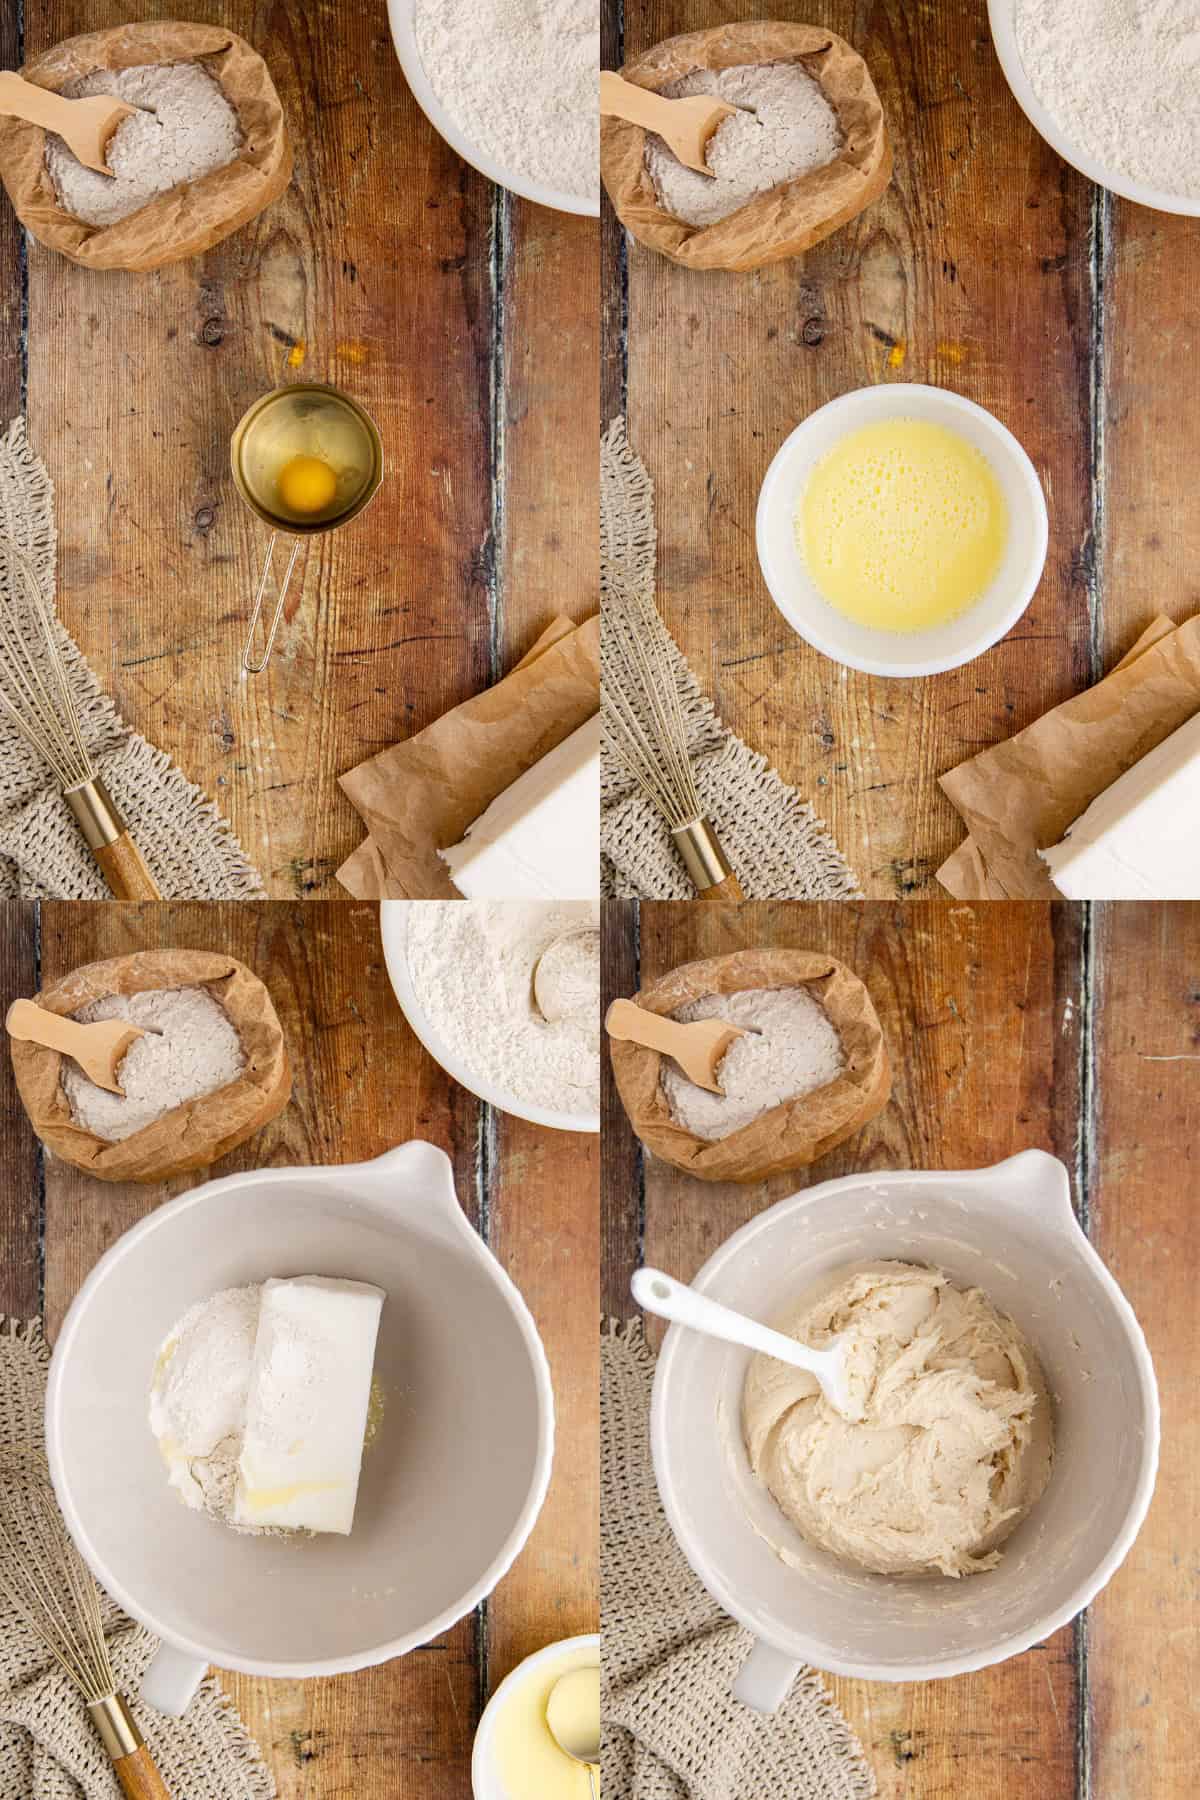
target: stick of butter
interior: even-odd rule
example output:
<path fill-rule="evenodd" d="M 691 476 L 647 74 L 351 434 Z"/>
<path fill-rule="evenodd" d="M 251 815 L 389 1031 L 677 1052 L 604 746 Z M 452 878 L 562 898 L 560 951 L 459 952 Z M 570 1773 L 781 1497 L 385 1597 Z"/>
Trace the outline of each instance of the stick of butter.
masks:
<path fill-rule="evenodd" d="M 264 1282 L 248 1392 L 233 1516 L 239 1524 L 349 1534 L 353 1522 L 370 1397 L 375 1348 L 384 1292 L 368 1284 L 313 1276 Z"/>
<path fill-rule="evenodd" d="M 494 799 L 458 844 L 439 852 L 459 893 L 469 899 L 586 899 L 599 897 L 600 717 L 598 712 Z"/>
<path fill-rule="evenodd" d="M 1200 899 L 1200 831 L 1196 830 L 1200 806 L 1200 712 L 1164 740 L 1098 796 L 1070 828 L 1060 844 L 1039 853 L 1048 866 L 1055 888 L 1068 899 Z"/>

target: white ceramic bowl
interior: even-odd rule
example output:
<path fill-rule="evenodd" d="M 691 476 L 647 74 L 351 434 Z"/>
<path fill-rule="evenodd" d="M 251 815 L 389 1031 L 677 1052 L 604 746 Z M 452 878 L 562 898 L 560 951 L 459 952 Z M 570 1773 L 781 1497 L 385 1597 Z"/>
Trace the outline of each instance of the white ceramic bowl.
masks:
<path fill-rule="evenodd" d="M 506 167 L 474 143 L 457 120 L 438 99 L 426 75 L 415 33 L 415 0 L 388 0 L 388 14 L 394 46 L 408 84 L 421 109 L 441 136 L 466 161 L 495 183 L 533 202 L 557 210 L 583 216 L 598 217 L 600 209 L 599 197 L 588 199 L 540 184 Z M 486 55 L 486 44 L 480 43 L 480 55 Z"/>
<path fill-rule="evenodd" d="M 1040 581 L 1048 546 L 1048 518 L 1043 490 L 1032 462 L 1013 434 L 985 409 L 951 391 L 923 384 L 887 383 L 851 391 L 811 413 L 785 440 L 769 466 L 760 491 L 756 523 L 758 559 L 768 588 L 783 617 L 801 637 L 834 661 L 869 674 L 904 678 L 935 674 L 967 663 L 1001 639 L 1024 613 Z M 815 464 L 852 430 L 898 416 L 933 422 L 956 431 L 985 456 L 1002 489 L 1009 515 L 1009 537 L 1000 569 L 980 599 L 958 617 L 935 629 L 910 633 L 886 633 L 857 624 L 826 602 L 808 572 L 795 539 L 794 509 Z"/>
<path fill-rule="evenodd" d="M 751 1354 L 673 1325 L 658 1361 L 652 1405 L 652 1442 L 658 1483 L 668 1518 L 693 1569 L 720 1604 L 759 1638 L 734 1691 L 746 1702 L 768 1712 L 781 1702 L 801 1663 L 866 1680 L 901 1682 L 956 1675 L 1005 1660 L 1047 1637 L 1081 1611 L 1110 1578 L 1134 1541 L 1151 1499 L 1157 1463 L 1159 1409 L 1152 1362 L 1134 1313 L 1074 1220 L 1066 1169 L 1042 1151 L 1028 1151 L 992 1168 L 968 1173 L 904 1173 L 850 1176 L 792 1196 L 763 1213 L 725 1242 L 694 1279 L 698 1290 L 768 1323 L 827 1272 L 865 1258 L 899 1258 L 940 1266 L 960 1285 L 978 1285 L 1019 1324 L 1040 1356 L 1055 1403 L 1056 1455 L 1047 1492 L 1006 1543 L 996 1569 L 955 1581 L 940 1577 L 906 1580 L 854 1571 L 810 1545 L 788 1524 L 750 1468 L 740 1433 L 741 1395 Z M 785 1563 L 767 1539 L 786 1549 Z"/>
<path fill-rule="evenodd" d="M 535 1678 L 549 1664 L 563 1663 L 576 1652 L 591 1652 L 599 1662 L 602 1640 L 597 1633 L 560 1640 L 527 1657 L 509 1674 L 492 1695 L 481 1718 L 474 1744 L 471 1771 L 474 1800 L 526 1800 L 525 1796 L 513 1796 L 500 1778 L 496 1761 L 496 1739 L 499 1720 L 509 1701 L 526 1680 Z"/>
<path fill-rule="evenodd" d="M 135 1618 L 164 1639 L 142 1692 L 149 1704 L 182 1712 L 209 1663 L 276 1678 L 326 1675 L 380 1663 L 430 1641 L 475 1607 L 504 1576 L 532 1529 L 548 1488 L 553 1454 L 553 1400 L 549 1371 L 537 1330 L 521 1296 L 460 1211 L 446 1155 L 416 1140 L 366 1164 L 326 1168 L 278 1168 L 216 1180 L 163 1205 L 121 1237 L 92 1270 L 69 1311 L 54 1350 L 47 1391 L 46 1438 L 53 1481 L 71 1534 L 103 1587 Z M 378 1438 L 365 1457 L 353 1534 L 283 1541 L 242 1536 L 184 1506 L 171 1488 L 147 1419 L 147 1400 L 159 1345 L 190 1305 L 226 1287 L 304 1272 L 375 1282 L 387 1291 L 375 1361 L 386 1404 Z"/>
<path fill-rule="evenodd" d="M 480 1077 L 461 1054 L 443 1039 L 422 1005 L 412 981 L 407 958 L 407 909 L 411 902 L 381 901 L 381 935 L 387 969 L 395 996 L 411 1028 L 432 1057 L 463 1087 L 499 1110 L 553 1129 L 598 1133 L 600 1128 L 599 1113 L 574 1114 L 537 1106 Z"/>
<path fill-rule="evenodd" d="M 1016 0 L 989 0 L 988 7 L 990 27 L 999 62 L 1017 103 L 1038 132 L 1064 160 L 1094 182 L 1127 199 L 1155 209 L 1188 216 L 1200 216 L 1200 197 L 1183 196 L 1145 185 L 1108 166 L 1074 144 L 1055 117 L 1039 102 L 1026 73 L 1016 34 Z"/>

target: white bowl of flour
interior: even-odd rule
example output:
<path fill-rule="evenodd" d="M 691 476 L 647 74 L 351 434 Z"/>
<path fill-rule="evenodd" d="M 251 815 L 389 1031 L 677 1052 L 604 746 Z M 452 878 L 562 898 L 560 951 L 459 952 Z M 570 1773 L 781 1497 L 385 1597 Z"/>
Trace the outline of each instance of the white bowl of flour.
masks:
<path fill-rule="evenodd" d="M 1200 217 L 1200 113 L 1194 100 L 1200 80 L 1200 34 L 1191 0 L 1032 0 L 989 0 L 989 20 L 997 55 L 1014 97 L 1039 134 L 1072 166 L 1093 181 L 1123 197 L 1158 210 Z"/>
<path fill-rule="evenodd" d="M 387 0 L 394 46 L 410 89 L 429 121 L 458 154 L 493 182 L 538 204 L 578 215 L 599 217 L 599 117 L 595 91 L 599 59 L 599 23 L 594 0 L 525 0 L 515 7 L 506 0 Z"/>
<path fill-rule="evenodd" d="M 600 1031 L 598 958 L 590 948 L 580 959 L 583 1006 L 577 1016 L 550 1023 L 541 1016 L 533 996 L 534 972 L 543 951 L 577 933 L 581 942 L 600 929 L 597 902 L 425 902 L 381 902 L 381 935 L 389 976 L 399 1004 L 415 1034 L 442 1068 L 477 1097 L 502 1111 L 553 1129 L 599 1132 Z M 594 962 L 594 1006 L 589 993 Z"/>

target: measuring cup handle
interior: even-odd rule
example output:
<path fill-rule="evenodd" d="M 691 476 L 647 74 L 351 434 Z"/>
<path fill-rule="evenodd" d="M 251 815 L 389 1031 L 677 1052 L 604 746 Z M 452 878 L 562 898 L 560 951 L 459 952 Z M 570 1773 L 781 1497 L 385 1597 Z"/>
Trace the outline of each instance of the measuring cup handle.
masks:
<path fill-rule="evenodd" d="M 269 663 L 282 616 L 290 582 L 301 548 L 301 539 L 295 539 L 275 607 L 262 657 L 256 662 L 252 660 L 252 651 L 271 573 L 273 556 L 278 534 L 273 532 L 268 544 L 254 602 L 247 636 L 242 655 L 242 668 L 245 673 L 255 675 L 264 671 Z"/>

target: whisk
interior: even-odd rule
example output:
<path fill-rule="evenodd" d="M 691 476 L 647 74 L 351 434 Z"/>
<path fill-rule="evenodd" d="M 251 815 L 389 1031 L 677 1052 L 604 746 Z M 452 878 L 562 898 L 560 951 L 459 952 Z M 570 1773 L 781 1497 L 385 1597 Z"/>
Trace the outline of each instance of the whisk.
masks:
<path fill-rule="evenodd" d="M 69 684 L 58 624 L 44 597 L 40 581 L 28 558 L 11 539 L 0 533 L 0 708 L 52 771 L 96 861 L 116 899 L 161 899 L 158 889 L 114 801 L 97 774 L 85 744 L 78 710 Z"/>
<path fill-rule="evenodd" d="M 703 816 L 687 742 L 686 724 L 665 626 L 649 597 L 636 591 L 607 594 L 602 617 L 602 735 L 604 747 L 661 813 L 702 901 L 741 900 L 743 893 L 710 823 Z"/>
<path fill-rule="evenodd" d="M 118 1693 L 105 1639 L 99 1589 L 68 1535 L 54 1494 L 45 1460 L 39 1453 L 8 1450 L 0 1456 L 0 1585 L 27 1630 L 34 1634 L 82 1694 L 124 1794 L 131 1800 L 170 1800 L 168 1791 L 123 1697 Z"/>

